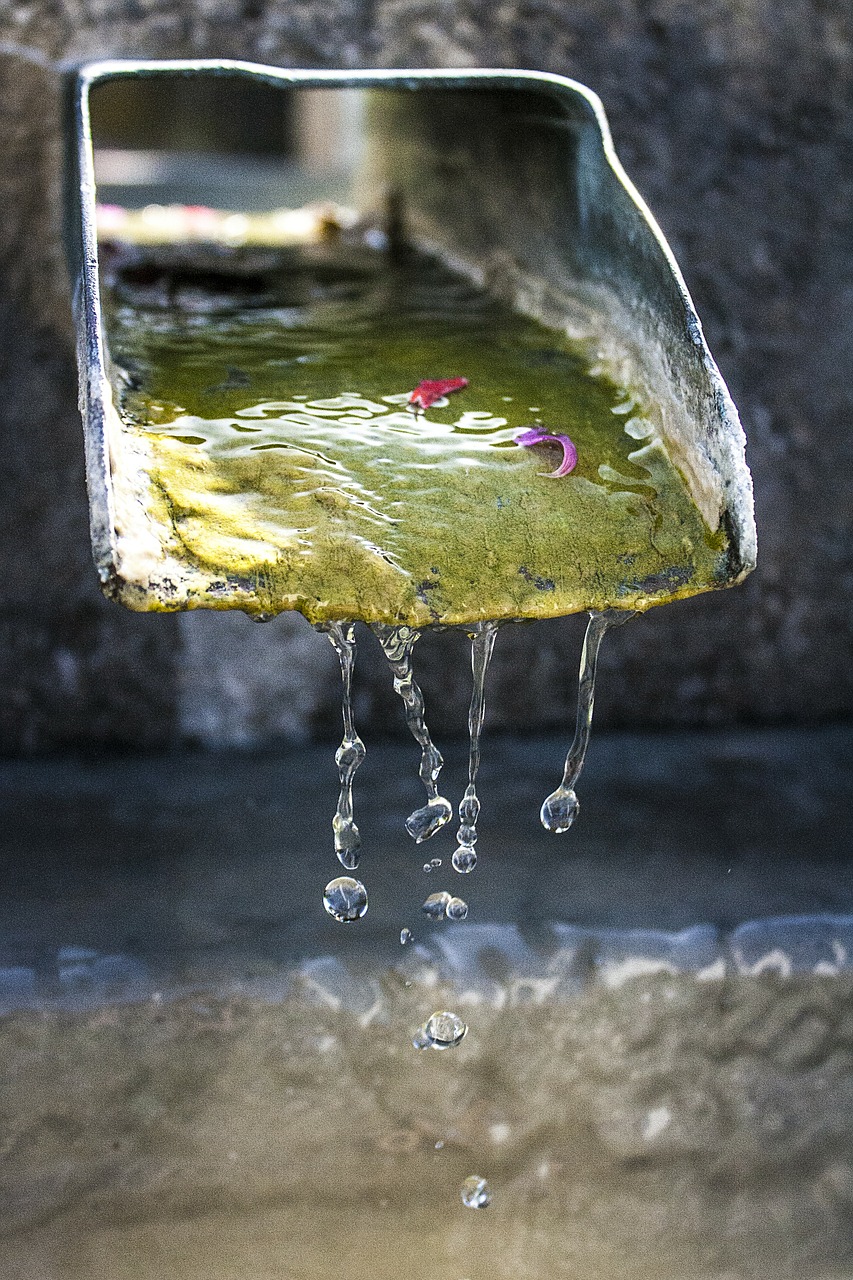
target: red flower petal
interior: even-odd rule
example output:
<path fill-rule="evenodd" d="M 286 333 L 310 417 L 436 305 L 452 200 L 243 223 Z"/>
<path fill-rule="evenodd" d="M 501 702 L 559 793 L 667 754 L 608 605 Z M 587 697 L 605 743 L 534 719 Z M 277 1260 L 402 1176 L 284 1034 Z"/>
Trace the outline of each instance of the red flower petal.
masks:
<path fill-rule="evenodd" d="M 427 409 L 449 393 L 465 388 L 468 384 L 468 378 L 450 378 L 435 380 L 424 380 L 412 391 L 409 397 L 409 403 L 423 410 Z"/>

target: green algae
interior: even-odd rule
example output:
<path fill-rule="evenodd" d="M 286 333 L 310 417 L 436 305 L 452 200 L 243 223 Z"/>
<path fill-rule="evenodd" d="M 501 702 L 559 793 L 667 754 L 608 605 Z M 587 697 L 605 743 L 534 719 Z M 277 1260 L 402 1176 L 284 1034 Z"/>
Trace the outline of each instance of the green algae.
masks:
<path fill-rule="evenodd" d="M 411 253 L 399 261 L 365 247 L 318 246 L 263 254 L 230 254 L 224 275 L 219 260 L 120 258 L 108 274 L 104 298 L 116 402 L 125 430 L 144 438 L 153 488 L 151 508 L 175 557 L 211 580 L 205 598 L 190 603 L 271 613 L 297 607 L 313 622 L 342 619 L 423 624 L 556 616 L 593 608 L 639 609 L 726 583 L 725 534 L 709 530 L 641 404 L 596 368 L 596 353 L 506 308 L 433 261 Z M 580 460 L 569 478 L 549 478 L 560 454 L 515 445 L 515 433 L 535 423 L 573 437 Z M 422 378 L 467 376 L 470 386 L 416 417 L 404 402 Z M 183 607 L 151 597 L 147 607 Z"/>

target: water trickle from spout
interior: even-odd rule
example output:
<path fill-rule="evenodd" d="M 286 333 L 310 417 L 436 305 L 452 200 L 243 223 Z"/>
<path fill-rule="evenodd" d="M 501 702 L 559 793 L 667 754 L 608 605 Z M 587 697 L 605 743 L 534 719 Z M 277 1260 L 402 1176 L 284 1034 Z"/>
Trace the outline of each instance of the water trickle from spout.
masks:
<path fill-rule="evenodd" d="M 438 793 L 437 782 L 443 763 L 443 758 L 431 739 L 425 720 L 423 695 L 412 674 L 412 651 L 421 633 L 409 627 L 374 624 L 372 629 L 379 640 L 393 675 L 394 689 L 403 701 L 407 724 L 422 751 L 419 775 L 427 794 L 427 804 L 413 812 L 406 821 L 406 829 L 417 844 L 432 837 L 452 817 L 452 805 Z"/>
<path fill-rule="evenodd" d="M 353 870 L 359 865 L 361 837 L 353 816 L 352 788 L 353 776 L 365 757 L 365 747 L 355 730 L 352 709 L 352 677 L 356 655 L 356 644 L 353 624 L 336 622 L 328 625 L 327 635 L 338 655 L 341 667 L 343 696 L 342 704 L 344 735 L 335 757 L 339 772 L 340 790 L 337 808 L 332 822 L 336 855 L 346 870 Z"/>
<path fill-rule="evenodd" d="M 469 873 L 476 866 L 477 856 L 474 848 L 477 838 L 476 824 L 480 809 L 480 803 L 476 793 L 476 781 L 480 764 L 480 739 L 485 713 L 485 678 L 493 651 L 498 624 L 494 622 L 479 622 L 470 630 L 473 686 L 469 712 L 469 782 L 459 806 L 460 825 L 457 834 L 458 846 L 451 859 L 455 870 L 463 874 Z"/>
<path fill-rule="evenodd" d="M 591 611 L 584 638 L 580 662 L 578 699 L 575 735 L 566 757 L 562 781 L 559 787 L 546 798 L 540 810 L 540 820 L 545 829 L 555 833 L 563 833 L 570 828 L 579 811 L 579 803 L 574 789 L 582 771 L 589 742 L 594 706 L 595 683 L 597 663 L 602 640 L 608 630 L 623 623 L 635 614 L 631 611 L 608 610 L 600 612 Z"/>

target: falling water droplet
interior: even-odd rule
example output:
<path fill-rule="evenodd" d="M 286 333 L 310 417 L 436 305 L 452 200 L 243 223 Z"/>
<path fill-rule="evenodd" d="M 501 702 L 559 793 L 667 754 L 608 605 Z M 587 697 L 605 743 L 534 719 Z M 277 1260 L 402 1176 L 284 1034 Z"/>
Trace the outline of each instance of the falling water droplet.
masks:
<path fill-rule="evenodd" d="M 543 827 L 550 832 L 563 833 L 569 829 L 577 816 L 579 811 L 579 802 L 573 789 L 561 786 L 543 802 L 540 812 L 540 819 Z"/>
<path fill-rule="evenodd" d="M 474 848 L 477 838 L 476 824 L 480 809 L 480 804 L 476 792 L 476 781 L 480 764 L 480 739 L 485 713 L 485 678 L 493 651 L 498 626 L 497 622 L 480 622 L 470 631 L 473 684 L 469 713 L 469 782 L 459 806 L 459 818 L 460 824 L 457 834 L 458 846 L 452 858 L 454 868 L 465 875 L 476 867 L 477 857 Z"/>
<path fill-rule="evenodd" d="M 374 624 L 373 629 L 381 645 L 392 672 L 394 689 L 403 701 L 408 728 L 422 749 L 419 775 L 427 794 L 427 804 L 413 812 L 406 821 L 406 830 L 418 844 L 430 838 L 452 818 L 452 805 L 437 791 L 437 781 L 443 765 L 443 758 L 431 739 L 425 720 L 423 695 L 412 674 L 412 651 L 421 633 L 409 627 Z"/>
<path fill-rule="evenodd" d="M 575 735 L 565 760 L 563 777 L 559 787 L 546 798 L 540 810 L 540 820 L 546 830 L 562 834 L 570 828 L 579 811 L 579 804 L 574 789 L 582 771 L 589 742 L 593 714 L 596 670 L 601 643 L 608 629 L 625 622 L 635 614 L 630 611 L 609 610 L 601 612 L 590 612 L 581 653 L 577 712 Z"/>
<path fill-rule="evenodd" d="M 441 1050 L 457 1046 L 467 1033 L 468 1027 L 458 1015 L 449 1011 L 437 1011 L 432 1014 L 413 1039 L 413 1044 L 419 1048 L 426 1047 Z"/>
<path fill-rule="evenodd" d="M 488 1182 L 479 1175 L 472 1175 L 464 1179 L 460 1189 L 461 1198 L 464 1205 L 469 1208 L 478 1209 L 488 1207 L 492 1198 Z"/>
<path fill-rule="evenodd" d="M 352 708 L 352 677 L 356 654 L 356 646 L 353 623 L 333 623 L 328 625 L 327 634 L 338 655 L 342 673 L 344 735 L 335 757 L 339 772 L 340 790 L 338 805 L 333 820 L 334 845 L 338 859 L 346 869 L 353 870 L 359 865 L 361 837 L 353 816 L 352 786 L 354 773 L 365 757 L 365 747 L 355 731 Z"/>
<path fill-rule="evenodd" d="M 474 849 L 468 847 L 460 846 L 452 856 L 452 864 L 454 869 L 461 874 L 468 874 L 476 868 L 477 859 L 477 855 Z"/>
<path fill-rule="evenodd" d="M 352 922 L 364 916 L 368 908 L 368 899 L 365 887 L 359 880 L 346 876 L 341 876 L 330 881 L 325 888 L 323 900 L 325 909 L 333 918 L 342 923 Z"/>
<path fill-rule="evenodd" d="M 447 909 L 452 899 L 450 894 L 445 891 L 441 891 L 429 895 L 423 903 L 420 910 L 431 919 L 436 920 L 443 920 L 447 913 Z"/>
<path fill-rule="evenodd" d="M 444 797 L 438 796 L 426 805 L 414 811 L 406 820 L 406 830 L 416 843 L 421 843 L 429 839 L 448 822 L 452 815 L 452 806 Z"/>
<path fill-rule="evenodd" d="M 448 920 L 456 922 L 462 921 L 466 919 L 469 911 L 468 905 L 461 897 L 451 897 L 447 904 L 445 913 Z"/>
<path fill-rule="evenodd" d="M 405 927 L 400 930 L 400 944 L 404 946 L 412 942 L 414 936 L 409 928 Z"/>

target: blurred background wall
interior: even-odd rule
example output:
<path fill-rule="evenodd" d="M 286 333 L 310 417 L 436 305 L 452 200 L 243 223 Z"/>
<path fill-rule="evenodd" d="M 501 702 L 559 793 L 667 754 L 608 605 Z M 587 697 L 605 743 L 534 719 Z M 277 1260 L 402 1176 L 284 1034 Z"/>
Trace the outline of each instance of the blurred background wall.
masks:
<path fill-rule="evenodd" d="M 744 418 L 756 491 L 761 566 L 744 587 L 651 612 L 608 638 L 597 707 L 598 723 L 614 727 L 816 721 L 849 716 L 853 707 L 850 486 L 853 388 L 853 9 L 848 0 L 724 0 L 704 5 L 657 0 L 280 0 L 8 0 L 0 9 L 0 504 L 0 750 L 8 754 L 89 746 L 260 745 L 338 734 L 339 701 L 334 654 L 297 615 L 257 627 L 241 615 L 138 616 L 101 598 L 90 559 L 70 309 L 61 250 L 61 99 L 58 66 L 103 57 L 241 57 L 290 67 L 516 66 L 569 74 L 592 86 L 604 99 L 621 159 L 659 219 L 682 265 L 712 347 Z M 519 730 L 566 724 L 572 713 L 581 620 L 507 628 L 499 637 L 491 685 L 490 724 Z M 463 730 L 470 682 L 461 637 L 445 635 L 422 640 L 419 667 L 439 734 Z M 375 645 L 365 642 L 359 661 L 357 704 L 364 737 L 403 725 Z"/>

